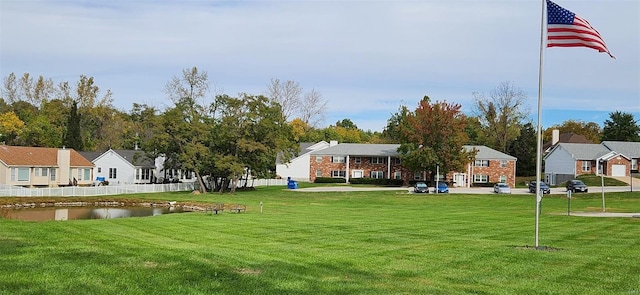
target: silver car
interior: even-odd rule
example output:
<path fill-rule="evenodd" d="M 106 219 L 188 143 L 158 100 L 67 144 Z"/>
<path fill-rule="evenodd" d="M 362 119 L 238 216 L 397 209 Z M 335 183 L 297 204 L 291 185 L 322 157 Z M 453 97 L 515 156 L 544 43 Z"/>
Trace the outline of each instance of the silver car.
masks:
<path fill-rule="evenodd" d="M 494 192 L 500 194 L 511 194 L 511 188 L 505 183 L 496 183 L 494 186 Z"/>

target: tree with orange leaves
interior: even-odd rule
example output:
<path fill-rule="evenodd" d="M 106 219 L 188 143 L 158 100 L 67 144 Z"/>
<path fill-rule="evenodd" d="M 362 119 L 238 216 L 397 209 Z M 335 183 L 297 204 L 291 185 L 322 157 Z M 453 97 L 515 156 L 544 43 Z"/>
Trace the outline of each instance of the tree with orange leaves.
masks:
<path fill-rule="evenodd" d="M 404 166 L 415 172 L 429 171 L 433 180 L 438 165 L 442 175 L 449 171 L 462 171 L 464 167 L 475 155 L 475 151 L 463 151 L 463 145 L 467 143 L 468 138 L 464 130 L 467 118 L 460 110 L 462 105 L 456 104 L 450 104 L 445 101 L 432 103 L 428 96 L 424 96 L 415 111 L 405 112 L 398 127 L 401 144 L 398 150 L 401 155 L 401 160 Z"/>

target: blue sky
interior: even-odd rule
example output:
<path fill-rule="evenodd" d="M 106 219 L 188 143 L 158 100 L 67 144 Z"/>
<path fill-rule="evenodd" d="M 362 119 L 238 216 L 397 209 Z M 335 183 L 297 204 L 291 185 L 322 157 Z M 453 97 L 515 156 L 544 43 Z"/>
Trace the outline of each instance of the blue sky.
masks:
<path fill-rule="evenodd" d="M 359 1 L 146 1 L 0 0 L 0 73 L 3 78 L 13 71 L 18 75 L 27 72 L 60 81 L 76 82 L 81 74 L 92 76 L 102 92 L 111 89 L 116 107 L 128 112 L 134 102 L 150 104 L 162 109 L 171 105 L 164 91 L 165 84 L 184 69 L 195 66 L 208 72 L 210 81 L 217 92 L 235 95 L 239 93 L 264 94 L 271 78 L 297 81 L 306 90 L 316 89 L 329 104 L 324 126 L 348 117 L 360 128 L 381 132 L 388 118 L 403 104 L 413 109 L 425 94 L 436 100 L 462 104 L 464 112 L 472 113 L 473 91 L 487 94 L 503 81 L 511 81 L 526 93 L 532 120 L 536 124 L 537 115 L 541 4 L 539 0 Z M 542 116 L 542 126 L 546 127 L 571 119 L 602 124 L 614 110 L 628 112 L 640 120 L 640 2 L 636 0 L 557 0 L 556 3 L 588 20 L 601 34 L 616 60 L 588 48 L 549 48 L 544 50 Z"/>

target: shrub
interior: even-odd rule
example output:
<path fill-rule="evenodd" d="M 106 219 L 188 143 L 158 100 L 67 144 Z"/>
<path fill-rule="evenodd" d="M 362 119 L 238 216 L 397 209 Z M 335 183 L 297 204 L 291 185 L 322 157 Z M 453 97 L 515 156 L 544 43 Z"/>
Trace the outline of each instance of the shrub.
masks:
<path fill-rule="evenodd" d="M 493 187 L 495 184 L 495 182 L 479 183 L 474 183 L 476 182 L 472 183 L 472 186 L 475 187 Z"/>
<path fill-rule="evenodd" d="M 346 183 L 346 179 L 344 178 L 339 178 L 321 177 L 317 177 L 314 181 L 314 183 Z"/>
<path fill-rule="evenodd" d="M 353 178 L 349 180 L 351 184 L 366 184 L 382 186 L 400 186 L 404 185 L 402 180 L 394 179 L 387 179 L 365 178 Z"/>

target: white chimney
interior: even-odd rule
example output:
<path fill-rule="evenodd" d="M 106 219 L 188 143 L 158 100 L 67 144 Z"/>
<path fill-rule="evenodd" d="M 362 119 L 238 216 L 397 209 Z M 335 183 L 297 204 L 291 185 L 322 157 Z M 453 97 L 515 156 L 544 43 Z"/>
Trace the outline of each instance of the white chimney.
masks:
<path fill-rule="evenodd" d="M 331 140 L 330 143 L 330 147 L 336 146 L 338 143 L 338 141 L 336 140 Z"/>
<path fill-rule="evenodd" d="M 556 145 L 558 143 L 559 139 L 559 130 L 557 129 L 553 129 L 552 132 L 552 145 Z"/>

